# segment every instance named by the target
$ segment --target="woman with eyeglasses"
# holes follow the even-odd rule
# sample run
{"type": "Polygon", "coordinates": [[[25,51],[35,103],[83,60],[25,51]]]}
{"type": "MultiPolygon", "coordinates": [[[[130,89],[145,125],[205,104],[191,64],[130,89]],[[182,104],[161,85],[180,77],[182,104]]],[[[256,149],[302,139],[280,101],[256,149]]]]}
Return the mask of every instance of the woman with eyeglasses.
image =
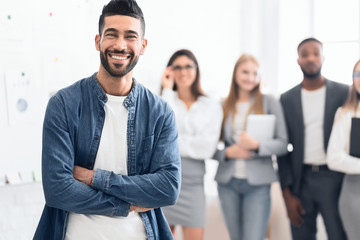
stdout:
{"type": "Polygon", "coordinates": [[[223,104],[224,117],[222,127],[222,134],[223,146],[219,146],[214,158],[220,162],[215,178],[218,184],[218,192],[222,211],[231,240],[264,240],[266,236],[271,205],[270,188],[272,182],[277,181],[277,177],[274,167],[276,163],[276,155],[284,155],[287,151],[287,135],[284,117],[280,102],[271,96],[262,94],[260,90],[259,63],[253,55],[243,54],[237,61],[234,67],[230,89],[229,93],[223,104]]]}
{"type": "Polygon", "coordinates": [[[345,174],[342,185],[342,188],[339,200],[339,206],[340,214],[348,239],[353,240],[359,239],[360,235],[360,229],[359,225],[360,221],[360,210],[359,206],[360,198],[360,103],[360,59],[355,65],[353,71],[353,81],[347,101],[343,107],[339,108],[336,114],[327,150],[327,162],[330,169],[341,172],[345,174]]]}
{"type": "Polygon", "coordinates": [[[222,108],[220,102],[206,96],[202,90],[200,82],[200,71],[197,59],[191,51],[184,49],[177,51],[173,54],[168,62],[167,67],[162,77],[162,98],[167,101],[174,111],[178,130],[178,141],[181,158],[182,172],[182,183],[179,197],[177,203],[173,206],[162,208],[175,238],[175,225],[182,226],[182,235],[184,240],[201,240],[204,236],[206,201],[205,203],[204,185],[203,180],[205,172],[205,159],[211,158],[215,152],[220,133],[222,117],[222,108]]]}

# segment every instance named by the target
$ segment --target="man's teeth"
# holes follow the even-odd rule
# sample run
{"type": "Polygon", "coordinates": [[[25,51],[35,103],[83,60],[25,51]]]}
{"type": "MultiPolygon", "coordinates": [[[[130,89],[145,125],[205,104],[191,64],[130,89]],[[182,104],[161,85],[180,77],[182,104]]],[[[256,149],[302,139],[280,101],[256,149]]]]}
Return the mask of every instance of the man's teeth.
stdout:
{"type": "Polygon", "coordinates": [[[127,57],[113,56],[110,57],[118,60],[126,60],[127,58],[127,57]]]}

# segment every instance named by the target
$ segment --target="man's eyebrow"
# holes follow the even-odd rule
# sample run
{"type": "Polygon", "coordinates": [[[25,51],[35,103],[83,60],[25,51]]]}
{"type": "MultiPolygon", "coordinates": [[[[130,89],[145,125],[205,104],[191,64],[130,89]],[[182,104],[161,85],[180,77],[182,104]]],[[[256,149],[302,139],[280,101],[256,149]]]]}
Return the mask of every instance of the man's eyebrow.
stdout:
{"type": "MultiPolygon", "coordinates": [[[[119,31],[115,28],[109,28],[105,30],[104,33],[104,34],[108,32],[114,32],[118,33],[119,31]]],[[[134,35],[139,36],[138,32],[133,30],[126,30],[125,33],[128,34],[136,34],[134,35]]]]}
{"type": "Polygon", "coordinates": [[[111,32],[118,32],[118,30],[114,28],[109,28],[105,30],[104,33],[111,32]]]}
{"type": "Polygon", "coordinates": [[[135,35],[139,36],[138,32],[137,32],[133,30],[127,30],[126,33],[129,34],[135,34],[135,35]]]}

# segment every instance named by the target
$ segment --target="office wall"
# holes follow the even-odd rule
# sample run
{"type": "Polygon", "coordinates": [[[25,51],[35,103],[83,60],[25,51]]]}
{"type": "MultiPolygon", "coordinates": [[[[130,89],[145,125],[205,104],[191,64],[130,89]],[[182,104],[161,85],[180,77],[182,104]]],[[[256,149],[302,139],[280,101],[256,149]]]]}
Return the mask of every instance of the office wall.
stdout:
{"type": "Polygon", "coordinates": [[[2,1],[0,8],[0,125],[0,175],[5,173],[20,172],[24,176],[35,170],[37,173],[40,169],[42,120],[49,95],[60,88],[70,84],[75,81],[96,71],[97,65],[97,55],[93,48],[93,36],[96,29],[96,20],[93,16],[97,15],[101,5],[96,1],[53,1],[37,0],[31,1],[22,0],[18,1],[2,1]]]}
{"type": "MultiPolygon", "coordinates": [[[[98,18],[102,7],[107,1],[91,0],[21,0],[17,1],[0,1],[0,150],[0,178],[6,173],[18,172],[27,177],[31,171],[40,172],[42,121],[49,96],[57,90],[93,73],[98,70],[99,57],[94,45],[94,38],[97,31],[98,18]]],[[[141,57],[134,74],[138,80],[153,91],[158,92],[160,84],[160,78],[169,57],[176,49],[189,48],[196,54],[200,63],[203,84],[205,91],[218,97],[226,95],[233,65],[242,50],[240,46],[241,38],[241,6],[240,1],[221,2],[200,0],[196,1],[186,0],[181,1],[167,0],[148,1],[138,0],[139,4],[142,8],[146,19],[146,34],[148,45],[145,55],[141,57]]]]}

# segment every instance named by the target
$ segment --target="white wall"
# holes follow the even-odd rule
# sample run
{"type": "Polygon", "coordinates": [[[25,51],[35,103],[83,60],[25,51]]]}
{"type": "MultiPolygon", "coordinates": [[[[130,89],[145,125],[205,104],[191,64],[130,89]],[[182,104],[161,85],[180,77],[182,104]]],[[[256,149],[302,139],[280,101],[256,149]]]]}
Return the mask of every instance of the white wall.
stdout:
{"type": "MultiPolygon", "coordinates": [[[[51,93],[97,71],[99,64],[99,58],[94,46],[94,38],[97,31],[98,18],[103,5],[108,1],[90,0],[66,0],[62,1],[36,0],[21,0],[17,1],[0,1],[0,150],[0,176],[9,172],[40,171],[42,122],[46,104],[51,93]],[[17,110],[16,103],[19,98],[25,98],[29,104],[27,110],[21,113],[17,110]]],[[[148,40],[148,47],[145,55],[141,57],[134,74],[138,80],[157,94],[160,86],[160,77],[171,54],[177,49],[188,48],[196,54],[200,63],[203,87],[205,91],[218,97],[226,96],[233,66],[240,53],[241,32],[240,1],[219,2],[211,0],[184,1],[164,0],[151,1],[139,0],[139,4],[143,10],[146,22],[146,36],[148,40]]]]}
{"type": "Polygon", "coordinates": [[[42,120],[48,97],[50,93],[96,71],[98,58],[93,46],[93,40],[97,22],[96,17],[101,5],[96,1],[74,0],[76,1],[19,0],[21,1],[1,1],[0,10],[1,27],[0,44],[0,144],[1,151],[0,160],[0,174],[17,171],[26,172],[40,169],[42,120]],[[25,98],[28,103],[28,109],[21,113],[17,110],[16,101],[20,98],[25,98]]]}
{"type": "Polygon", "coordinates": [[[194,52],[199,62],[202,79],[202,84],[205,91],[219,97],[227,94],[228,88],[228,83],[230,80],[233,66],[241,51],[241,5],[241,1],[228,1],[222,2],[211,0],[184,0],[180,1],[170,0],[165,0],[149,1],[143,0],[139,2],[143,9],[147,23],[146,37],[148,38],[148,48],[146,53],[140,62],[135,74],[140,81],[145,82],[150,89],[157,92],[160,86],[160,78],[169,58],[174,51],[183,48],[187,48],[194,52]]]}
{"type": "Polygon", "coordinates": [[[27,240],[32,239],[39,221],[44,205],[44,197],[42,191],[42,187],[41,183],[29,183],[27,184],[23,184],[0,187],[0,213],[1,211],[0,220],[0,240],[27,240]]]}

